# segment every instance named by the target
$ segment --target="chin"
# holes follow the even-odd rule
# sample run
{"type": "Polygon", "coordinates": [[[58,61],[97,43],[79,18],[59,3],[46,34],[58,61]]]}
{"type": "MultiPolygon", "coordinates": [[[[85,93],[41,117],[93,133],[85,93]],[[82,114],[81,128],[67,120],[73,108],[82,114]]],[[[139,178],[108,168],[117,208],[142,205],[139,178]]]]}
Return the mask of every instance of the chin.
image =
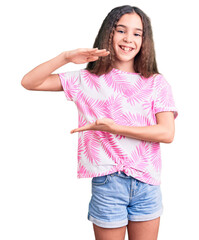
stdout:
{"type": "Polygon", "coordinates": [[[128,62],[132,61],[133,62],[136,55],[129,58],[130,57],[121,56],[117,56],[116,54],[116,59],[123,62],[128,62]]]}

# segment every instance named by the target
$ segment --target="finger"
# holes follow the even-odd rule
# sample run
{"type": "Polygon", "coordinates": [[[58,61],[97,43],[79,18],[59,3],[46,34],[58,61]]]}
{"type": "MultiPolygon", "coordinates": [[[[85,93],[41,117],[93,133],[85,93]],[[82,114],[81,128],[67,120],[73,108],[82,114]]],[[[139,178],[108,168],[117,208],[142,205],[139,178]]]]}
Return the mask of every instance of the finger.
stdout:
{"type": "Polygon", "coordinates": [[[100,54],[102,55],[88,57],[87,60],[88,62],[92,62],[98,60],[100,56],[103,57],[107,56],[109,53],[105,53],[107,54],[100,54]]]}
{"type": "Polygon", "coordinates": [[[71,134],[77,132],[81,131],[79,130],[81,129],[74,129],[70,131],[71,134]]]}
{"type": "Polygon", "coordinates": [[[72,133],[83,131],[88,130],[88,126],[85,126],[71,130],[71,134],[72,133]]]}
{"type": "Polygon", "coordinates": [[[108,52],[104,52],[92,53],[88,54],[90,55],[91,58],[91,56],[94,57],[101,57],[106,56],[110,54],[110,52],[106,51],[108,52]]]}
{"type": "Polygon", "coordinates": [[[99,49],[97,48],[80,48],[78,49],[80,53],[86,54],[95,52],[99,49]]]}
{"type": "Polygon", "coordinates": [[[85,50],[85,51],[90,52],[95,52],[99,49],[97,48],[88,48],[86,49],[85,50]]]}
{"type": "Polygon", "coordinates": [[[106,56],[111,53],[108,51],[104,52],[97,52],[92,54],[92,55],[97,56],[106,56]]]}
{"type": "Polygon", "coordinates": [[[109,52],[105,49],[99,49],[94,52],[96,53],[100,53],[109,52]]]}
{"type": "Polygon", "coordinates": [[[108,51],[105,49],[92,48],[94,49],[88,49],[87,52],[92,53],[100,53],[108,51]]]}
{"type": "Polygon", "coordinates": [[[87,58],[88,62],[92,62],[98,60],[100,58],[97,56],[92,56],[94,57],[89,57],[87,58]]]}

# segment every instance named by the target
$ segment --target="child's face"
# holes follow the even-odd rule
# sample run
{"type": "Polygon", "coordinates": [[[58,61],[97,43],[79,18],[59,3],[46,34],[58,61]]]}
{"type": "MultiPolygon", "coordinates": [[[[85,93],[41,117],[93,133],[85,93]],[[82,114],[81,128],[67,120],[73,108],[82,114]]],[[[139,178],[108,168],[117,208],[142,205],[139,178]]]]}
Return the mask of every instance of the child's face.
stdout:
{"type": "Polygon", "coordinates": [[[140,16],[135,13],[131,14],[124,14],[119,20],[116,26],[116,29],[113,36],[113,48],[115,52],[116,56],[116,65],[120,64],[124,64],[124,62],[130,62],[134,63],[134,58],[140,50],[142,42],[142,35],[143,27],[142,22],[140,16]]]}

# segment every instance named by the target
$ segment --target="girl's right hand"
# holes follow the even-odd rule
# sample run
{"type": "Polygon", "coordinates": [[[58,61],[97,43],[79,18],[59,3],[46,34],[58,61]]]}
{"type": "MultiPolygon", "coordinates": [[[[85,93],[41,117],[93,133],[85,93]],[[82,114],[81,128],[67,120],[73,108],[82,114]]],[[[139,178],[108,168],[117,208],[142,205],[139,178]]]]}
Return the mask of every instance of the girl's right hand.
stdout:
{"type": "Polygon", "coordinates": [[[110,52],[105,49],[92,48],[79,48],[74,50],[68,51],[66,51],[65,54],[66,59],[70,62],[72,62],[76,64],[83,64],[89,62],[95,61],[98,60],[99,57],[107,56],[110,52]]]}

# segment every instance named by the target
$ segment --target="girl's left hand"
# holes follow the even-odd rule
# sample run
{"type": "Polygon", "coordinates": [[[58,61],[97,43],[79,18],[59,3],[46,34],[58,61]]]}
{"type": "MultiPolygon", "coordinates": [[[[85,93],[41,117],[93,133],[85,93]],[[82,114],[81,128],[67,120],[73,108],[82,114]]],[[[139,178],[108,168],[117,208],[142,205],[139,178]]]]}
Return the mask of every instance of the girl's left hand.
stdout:
{"type": "Polygon", "coordinates": [[[101,118],[103,119],[99,119],[94,122],[95,123],[88,124],[82,127],[71,130],[70,134],[77,132],[79,132],[89,130],[106,131],[106,132],[115,133],[116,125],[117,125],[112,119],[106,118],[101,118]]]}

